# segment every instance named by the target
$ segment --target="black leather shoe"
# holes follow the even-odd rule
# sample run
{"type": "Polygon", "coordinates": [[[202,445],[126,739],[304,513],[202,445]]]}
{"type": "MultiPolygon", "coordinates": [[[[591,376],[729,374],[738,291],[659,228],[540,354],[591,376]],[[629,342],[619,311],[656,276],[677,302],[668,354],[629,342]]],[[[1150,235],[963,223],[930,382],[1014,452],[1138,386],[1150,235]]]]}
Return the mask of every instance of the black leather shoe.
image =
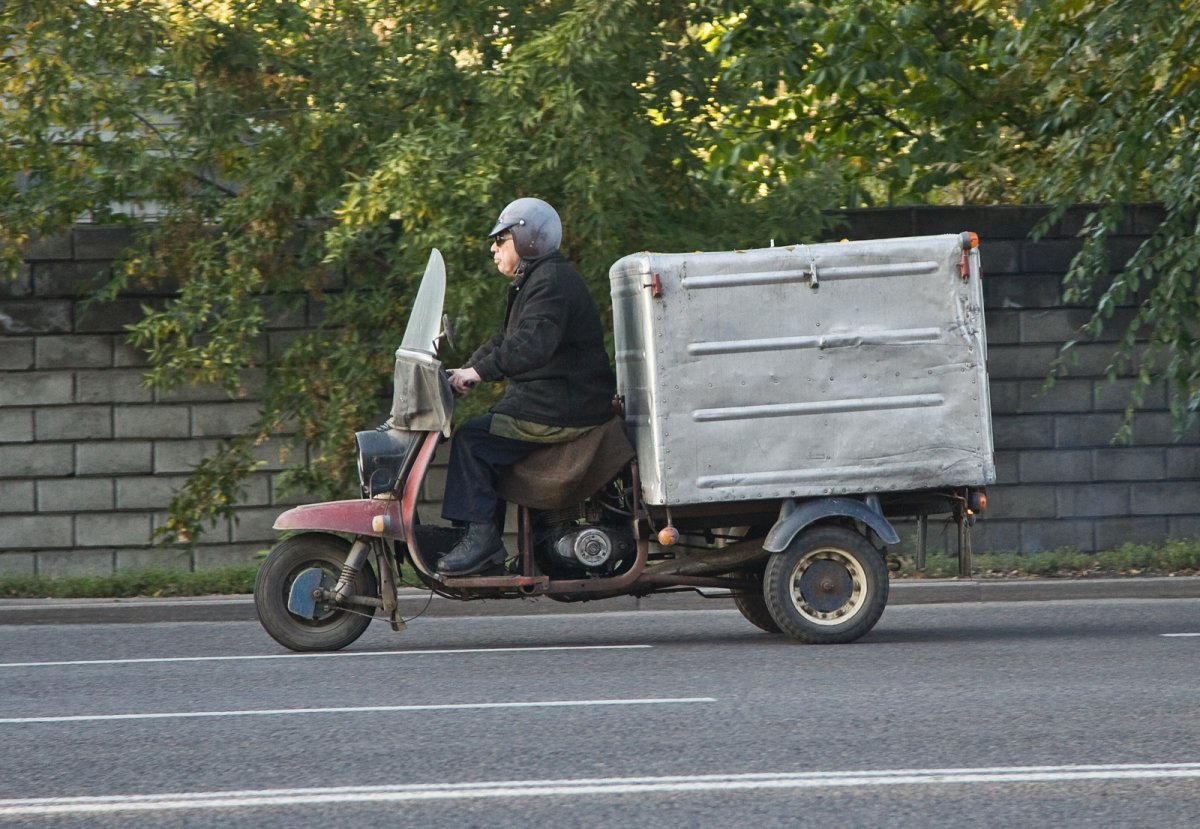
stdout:
{"type": "Polygon", "coordinates": [[[471,523],[463,539],[451,549],[449,553],[438,561],[437,569],[442,575],[453,576],[462,576],[475,573],[490,565],[502,564],[508,556],[499,533],[495,525],[491,523],[471,523]]]}

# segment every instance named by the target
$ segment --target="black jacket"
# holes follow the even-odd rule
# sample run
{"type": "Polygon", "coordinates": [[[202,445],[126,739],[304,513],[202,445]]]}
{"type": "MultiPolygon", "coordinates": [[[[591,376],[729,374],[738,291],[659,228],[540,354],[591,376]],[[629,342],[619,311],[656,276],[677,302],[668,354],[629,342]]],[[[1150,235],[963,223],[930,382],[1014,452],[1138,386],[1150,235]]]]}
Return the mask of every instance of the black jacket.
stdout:
{"type": "Polygon", "coordinates": [[[528,262],[526,270],[510,287],[504,328],[476,351],[465,366],[475,368],[484,382],[507,378],[506,391],[491,411],[542,424],[560,426],[584,426],[601,424],[613,416],[612,401],[615,394],[615,380],[604,345],[604,333],[597,310],[579,273],[559,252],[528,262]]]}

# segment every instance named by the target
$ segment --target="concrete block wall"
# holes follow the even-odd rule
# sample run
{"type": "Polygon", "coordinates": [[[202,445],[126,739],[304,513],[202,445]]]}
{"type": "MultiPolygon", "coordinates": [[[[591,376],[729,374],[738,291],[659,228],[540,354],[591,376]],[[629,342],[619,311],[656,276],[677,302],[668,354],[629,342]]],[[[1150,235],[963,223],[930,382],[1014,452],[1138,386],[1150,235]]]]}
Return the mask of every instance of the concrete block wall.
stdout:
{"type": "MultiPolygon", "coordinates": [[[[861,211],[848,214],[841,235],[859,239],[969,231],[980,235],[989,351],[989,370],[998,481],[989,491],[990,508],[971,533],[975,552],[1041,551],[1071,546],[1082,551],[1110,549],[1125,542],[1158,543],[1168,538],[1200,537],[1200,429],[1192,428],[1179,440],[1173,432],[1163,387],[1148,395],[1135,420],[1129,445],[1111,443],[1122,422],[1132,378],[1106,379],[1106,367],[1134,309],[1119,309],[1101,341],[1078,346],[1079,363],[1047,392],[1043,387],[1052,359],[1090,316],[1089,308],[1065,305],[1060,283],[1080,245],[1075,236],[1086,208],[1071,211],[1037,242],[1030,232],[1048,214],[1044,208],[1008,207],[917,207],[861,211]]],[[[1128,209],[1123,225],[1111,244],[1114,264],[1124,262],[1156,224],[1161,211],[1152,205],[1128,209]]],[[[955,551],[954,532],[931,524],[930,545],[955,551]]]]}
{"type": "MultiPolygon", "coordinates": [[[[124,325],[138,320],[141,304],[163,300],[157,295],[132,295],[86,310],[81,298],[130,238],[123,229],[80,226],[67,235],[31,245],[17,282],[0,285],[0,574],[62,575],[157,567],[200,569],[251,560],[275,538],[270,523],[290,502],[277,487],[280,441],[261,447],[264,469],[252,478],[238,520],[208,532],[194,551],[153,546],[152,531],[163,522],[170,495],[203,456],[255,418],[254,400],[229,400],[221,390],[187,388],[165,395],[142,386],[145,359],[123,341],[124,325]]],[[[1041,386],[1051,361],[1088,312],[1062,303],[1061,279],[1074,253],[1079,216],[1071,213],[1046,237],[1034,243],[1028,234],[1046,211],[1021,207],[905,207],[850,212],[833,238],[880,238],[973,230],[981,236],[998,483],[990,491],[991,509],[972,531],[974,551],[1035,551],[1071,546],[1082,550],[1200,535],[1200,429],[1174,440],[1162,390],[1148,398],[1135,423],[1132,445],[1113,445],[1130,380],[1111,385],[1103,377],[1118,329],[1106,341],[1080,347],[1080,365],[1046,394],[1041,386]]],[[[311,302],[300,311],[279,316],[263,347],[276,348],[316,320],[311,302]]],[[[1154,207],[1132,208],[1114,249],[1129,254],[1155,221],[1154,207]]],[[[933,523],[930,544],[951,549],[954,533],[933,523]]],[[[426,498],[437,499],[445,472],[436,467],[427,482],[426,498]]]]}
{"type": "MultiPolygon", "coordinates": [[[[89,287],[98,284],[112,260],[132,239],[126,229],[81,225],[66,234],[31,245],[17,281],[0,285],[0,575],[35,574],[53,577],[145,569],[202,569],[254,561],[256,552],[273,543],[273,517],[290,503],[277,490],[283,435],[257,450],[264,467],[250,479],[238,520],[209,530],[194,550],[154,546],[153,530],[162,524],[172,494],[202,457],[253,421],[259,411],[255,401],[230,399],[221,389],[185,387],[169,393],[154,392],[142,385],[146,359],[124,341],[124,326],[140,318],[140,305],[162,301],[163,295],[151,292],[125,295],[116,301],[88,307],[83,300],[89,287]]],[[[290,331],[308,326],[311,308],[280,317],[264,340],[267,350],[290,331]]],[[[250,392],[261,387],[261,375],[249,375],[250,392]]]]}

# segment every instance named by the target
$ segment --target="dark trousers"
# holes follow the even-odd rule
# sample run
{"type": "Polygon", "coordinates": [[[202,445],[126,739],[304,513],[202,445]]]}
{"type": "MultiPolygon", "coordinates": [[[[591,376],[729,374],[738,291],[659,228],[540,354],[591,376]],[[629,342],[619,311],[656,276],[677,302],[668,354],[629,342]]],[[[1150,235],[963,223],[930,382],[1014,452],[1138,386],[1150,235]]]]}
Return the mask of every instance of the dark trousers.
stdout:
{"type": "Polygon", "coordinates": [[[456,429],[452,442],[442,514],[444,519],[457,523],[477,523],[492,522],[501,527],[505,506],[496,493],[496,482],[502,469],[523,459],[546,445],[492,435],[489,431],[492,415],[487,414],[466,422],[456,429]]]}

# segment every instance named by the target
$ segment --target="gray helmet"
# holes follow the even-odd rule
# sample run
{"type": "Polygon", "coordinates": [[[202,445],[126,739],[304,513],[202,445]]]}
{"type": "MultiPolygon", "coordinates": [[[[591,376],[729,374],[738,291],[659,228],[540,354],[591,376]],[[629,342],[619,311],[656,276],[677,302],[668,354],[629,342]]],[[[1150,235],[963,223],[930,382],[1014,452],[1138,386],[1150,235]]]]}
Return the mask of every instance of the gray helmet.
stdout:
{"type": "Polygon", "coordinates": [[[561,242],[562,230],[560,218],[554,208],[545,201],[535,198],[520,198],[506,205],[488,236],[493,237],[507,229],[511,232],[517,252],[523,259],[536,259],[557,250],[561,242]]]}

